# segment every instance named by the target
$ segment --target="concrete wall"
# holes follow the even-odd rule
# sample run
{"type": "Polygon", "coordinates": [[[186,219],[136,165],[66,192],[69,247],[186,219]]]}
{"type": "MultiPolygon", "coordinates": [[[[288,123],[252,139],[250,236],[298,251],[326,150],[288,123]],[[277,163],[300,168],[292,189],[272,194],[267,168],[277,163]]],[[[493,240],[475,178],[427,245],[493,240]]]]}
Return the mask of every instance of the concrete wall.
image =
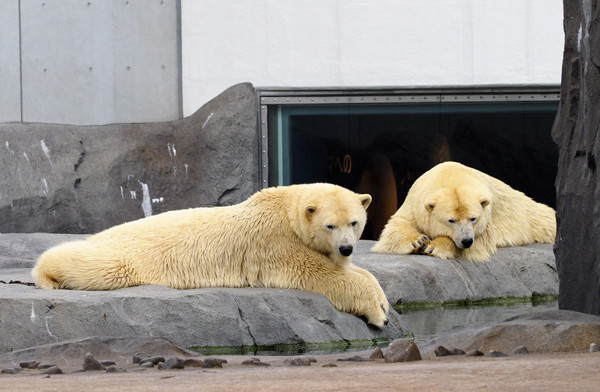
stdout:
{"type": "Polygon", "coordinates": [[[4,0],[0,4],[0,80],[4,90],[0,97],[0,122],[14,121],[75,124],[101,124],[123,122],[143,122],[172,120],[181,116],[180,80],[179,0],[89,0],[4,0]]]}
{"type": "Polygon", "coordinates": [[[0,84],[2,87],[2,93],[0,93],[0,122],[13,122],[21,120],[20,109],[21,104],[20,81],[20,63],[19,59],[20,55],[19,40],[19,0],[5,0],[0,2],[0,84]]]}
{"type": "Polygon", "coordinates": [[[182,0],[183,86],[184,115],[188,115],[225,88],[239,82],[247,81],[258,87],[344,87],[411,86],[559,84],[563,45],[562,0],[421,0],[417,1],[363,0],[262,0],[182,0]]]}

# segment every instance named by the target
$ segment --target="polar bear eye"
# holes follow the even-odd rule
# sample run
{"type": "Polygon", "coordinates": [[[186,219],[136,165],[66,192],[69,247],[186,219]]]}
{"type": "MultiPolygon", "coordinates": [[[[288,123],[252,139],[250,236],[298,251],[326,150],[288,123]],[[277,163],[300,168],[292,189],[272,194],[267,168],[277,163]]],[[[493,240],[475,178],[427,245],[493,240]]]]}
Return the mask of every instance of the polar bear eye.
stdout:
{"type": "Polygon", "coordinates": [[[356,227],[358,223],[357,221],[354,221],[349,224],[353,227],[356,227]]]}
{"type": "Polygon", "coordinates": [[[471,222],[475,222],[477,219],[477,217],[471,217],[470,220],[471,222]]]}
{"type": "Polygon", "coordinates": [[[332,230],[336,227],[335,226],[330,224],[326,226],[328,228],[326,229],[332,230]]]}
{"type": "Polygon", "coordinates": [[[448,223],[453,224],[455,223],[455,220],[453,219],[448,219],[448,223]]]}

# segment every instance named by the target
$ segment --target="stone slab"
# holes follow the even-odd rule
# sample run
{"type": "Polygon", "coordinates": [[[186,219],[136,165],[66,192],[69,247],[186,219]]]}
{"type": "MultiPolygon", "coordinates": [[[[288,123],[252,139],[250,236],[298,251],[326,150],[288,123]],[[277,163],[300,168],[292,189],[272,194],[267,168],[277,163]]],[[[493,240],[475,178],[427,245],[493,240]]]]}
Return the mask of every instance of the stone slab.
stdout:
{"type": "Polygon", "coordinates": [[[56,290],[52,292],[18,284],[1,284],[0,289],[0,314],[9,316],[0,318],[0,330],[4,331],[0,344],[0,352],[91,336],[129,336],[146,337],[157,336],[169,338],[186,347],[199,346],[208,347],[231,346],[265,346],[283,344],[325,343],[383,338],[395,338],[409,333],[397,313],[391,312],[389,325],[382,331],[369,327],[363,320],[350,314],[337,311],[324,296],[296,290],[211,288],[207,289],[177,290],[161,286],[140,286],[105,292],[56,290]]]}

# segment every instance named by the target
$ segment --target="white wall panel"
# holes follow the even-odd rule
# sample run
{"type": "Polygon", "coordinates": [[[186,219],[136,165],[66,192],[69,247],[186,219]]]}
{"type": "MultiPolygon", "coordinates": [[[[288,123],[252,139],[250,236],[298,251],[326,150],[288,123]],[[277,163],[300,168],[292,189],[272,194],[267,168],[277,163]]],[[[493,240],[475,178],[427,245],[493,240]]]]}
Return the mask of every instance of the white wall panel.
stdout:
{"type": "Polygon", "coordinates": [[[342,1],[330,0],[182,0],[182,35],[183,111],[187,116],[229,86],[246,81],[262,87],[337,87],[420,86],[559,84],[563,49],[562,0],[346,0],[342,1]]]}

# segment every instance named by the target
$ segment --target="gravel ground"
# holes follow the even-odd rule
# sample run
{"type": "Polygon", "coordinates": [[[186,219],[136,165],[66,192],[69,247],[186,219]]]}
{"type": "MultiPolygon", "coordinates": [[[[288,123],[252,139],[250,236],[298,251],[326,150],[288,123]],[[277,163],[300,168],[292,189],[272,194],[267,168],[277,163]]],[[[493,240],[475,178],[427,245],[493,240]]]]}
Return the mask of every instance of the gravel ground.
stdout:
{"type": "MultiPolygon", "coordinates": [[[[515,355],[502,358],[452,356],[405,363],[363,362],[341,362],[336,359],[350,356],[346,354],[314,356],[316,360],[310,366],[294,367],[284,364],[285,357],[259,356],[260,360],[271,366],[256,366],[242,365],[250,356],[221,356],[228,361],[222,369],[187,368],[182,370],[163,370],[153,369],[141,370],[133,365],[128,365],[126,373],[86,372],[75,372],[76,368],[64,369],[66,374],[46,376],[41,374],[39,370],[24,370],[17,375],[0,374],[0,391],[188,391],[192,390],[217,391],[410,391],[454,390],[471,391],[600,391],[600,352],[586,353],[535,354],[515,355]],[[322,367],[331,362],[337,367],[322,367]]],[[[370,351],[350,355],[362,355],[368,358],[370,351]]]]}

